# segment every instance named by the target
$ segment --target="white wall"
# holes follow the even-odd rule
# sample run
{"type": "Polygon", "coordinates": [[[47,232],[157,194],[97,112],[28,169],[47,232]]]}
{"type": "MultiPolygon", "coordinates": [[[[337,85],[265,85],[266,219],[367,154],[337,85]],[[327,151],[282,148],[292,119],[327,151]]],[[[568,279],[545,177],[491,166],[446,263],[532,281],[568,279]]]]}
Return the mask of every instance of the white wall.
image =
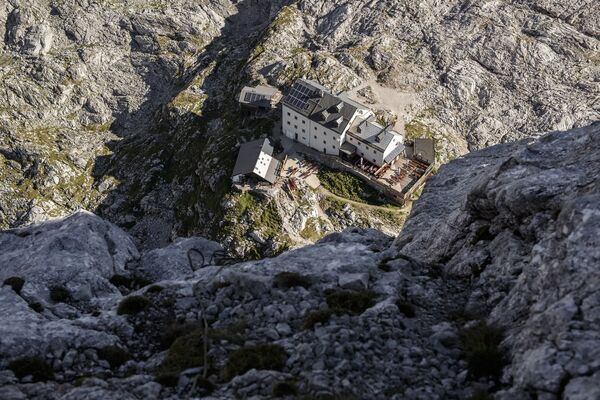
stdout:
{"type": "Polygon", "coordinates": [[[268,170],[268,168],[272,160],[271,156],[263,152],[262,151],[258,159],[253,172],[263,178],[265,178],[268,170]]]}
{"type": "Polygon", "coordinates": [[[373,164],[380,166],[382,166],[384,157],[381,151],[354,137],[347,135],[347,141],[351,144],[357,147],[356,154],[361,157],[373,164]]]}
{"type": "Polygon", "coordinates": [[[309,134],[311,121],[302,115],[288,107],[284,104],[282,108],[282,131],[286,137],[298,141],[306,146],[310,146],[310,136],[309,134]]]}
{"type": "Polygon", "coordinates": [[[333,155],[339,155],[339,149],[343,141],[344,136],[337,133],[330,129],[323,127],[319,123],[311,121],[310,130],[310,147],[322,153],[333,155]]]}

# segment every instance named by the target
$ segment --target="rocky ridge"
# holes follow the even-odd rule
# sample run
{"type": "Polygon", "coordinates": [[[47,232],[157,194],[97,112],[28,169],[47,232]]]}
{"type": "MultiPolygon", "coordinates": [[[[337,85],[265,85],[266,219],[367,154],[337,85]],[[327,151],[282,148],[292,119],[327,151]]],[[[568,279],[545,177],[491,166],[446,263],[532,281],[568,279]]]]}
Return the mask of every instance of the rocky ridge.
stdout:
{"type": "MultiPolygon", "coordinates": [[[[193,246],[206,255],[220,251],[219,245],[197,238],[181,240],[170,247],[139,253],[123,231],[88,213],[0,234],[0,242],[14,250],[0,260],[2,280],[32,268],[20,287],[13,279],[0,288],[3,324],[0,328],[0,397],[7,398],[79,399],[100,398],[261,398],[305,396],[315,398],[434,399],[492,395],[497,399],[595,399],[598,393],[598,273],[599,159],[600,125],[546,135],[537,141],[525,140],[471,153],[442,167],[428,184],[399,237],[395,239],[373,230],[351,229],[325,237],[317,243],[273,258],[234,264],[224,258],[209,266],[197,259],[185,270],[185,250],[193,246]],[[19,247],[23,254],[48,254],[47,270],[61,270],[59,259],[98,260],[78,282],[51,281],[32,266],[16,264],[19,247]],[[8,363],[22,356],[40,357],[55,377],[32,375],[8,363]],[[119,265],[121,277],[110,276],[101,301],[69,294],[86,292],[87,279],[104,282],[111,270],[105,266],[119,265]],[[69,295],[58,298],[42,288],[46,285],[65,285],[69,295]],[[12,348],[26,331],[28,343],[17,355],[12,348]],[[208,329],[203,328],[203,316],[208,320],[208,329]],[[201,350],[208,343],[206,358],[201,350]]],[[[68,268],[76,273],[79,262],[68,268]]]]}

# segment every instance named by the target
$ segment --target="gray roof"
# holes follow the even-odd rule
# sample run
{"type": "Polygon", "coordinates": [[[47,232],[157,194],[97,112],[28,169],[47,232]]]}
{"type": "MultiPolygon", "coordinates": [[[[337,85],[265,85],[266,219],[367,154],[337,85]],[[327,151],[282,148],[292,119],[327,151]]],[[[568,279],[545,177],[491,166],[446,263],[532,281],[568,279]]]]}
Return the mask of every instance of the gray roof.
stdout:
{"type": "Polygon", "coordinates": [[[272,106],[273,101],[279,96],[280,96],[280,92],[275,88],[270,86],[259,85],[255,87],[251,87],[245,86],[242,90],[239,97],[239,103],[246,104],[255,106],[268,108],[272,106]]]}
{"type": "Polygon", "coordinates": [[[392,161],[404,151],[405,147],[403,144],[399,144],[390,154],[388,154],[384,160],[385,163],[389,163],[392,161]]]}
{"type": "Polygon", "coordinates": [[[280,164],[280,162],[274,158],[273,158],[269,166],[266,174],[264,178],[267,181],[272,184],[276,182],[277,176],[277,170],[280,164]]]}
{"type": "Polygon", "coordinates": [[[357,120],[351,127],[348,132],[348,134],[382,151],[385,151],[392,141],[395,135],[399,135],[398,133],[390,129],[381,125],[374,121],[374,118],[357,120]]]}
{"type": "Polygon", "coordinates": [[[359,104],[331,94],[330,91],[321,85],[313,81],[302,79],[298,79],[292,87],[289,94],[284,98],[283,103],[287,106],[325,127],[341,134],[345,130],[358,108],[364,108],[364,106],[358,107],[359,104]]]}
{"type": "Polygon", "coordinates": [[[253,173],[256,164],[261,153],[262,152],[272,156],[274,151],[274,149],[269,138],[265,138],[245,143],[241,145],[239,151],[236,163],[233,171],[232,176],[243,175],[253,173]]]}
{"type": "Polygon", "coordinates": [[[414,155],[427,162],[431,164],[435,162],[435,147],[433,139],[425,138],[418,138],[414,140],[414,155]]]}
{"type": "Polygon", "coordinates": [[[348,154],[353,154],[355,153],[357,149],[356,146],[355,146],[348,142],[345,142],[341,145],[340,150],[341,151],[348,154]]]}

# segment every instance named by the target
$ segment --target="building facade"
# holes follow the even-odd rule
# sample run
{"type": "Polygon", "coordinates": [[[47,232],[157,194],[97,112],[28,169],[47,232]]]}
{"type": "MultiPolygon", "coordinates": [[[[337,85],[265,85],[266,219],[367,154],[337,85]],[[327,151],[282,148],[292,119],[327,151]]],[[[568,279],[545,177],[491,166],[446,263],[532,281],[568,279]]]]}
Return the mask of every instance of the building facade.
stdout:
{"type": "Polygon", "coordinates": [[[325,154],[339,156],[343,154],[348,157],[360,157],[369,162],[378,166],[382,166],[387,162],[400,155],[403,149],[402,136],[396,132],[375,122],[375,114],[365,106],[350,99],[345,94],[335,95],[319,84],[310,80],[298,79],[290,92],[284,99],[282,105],[282,132],[287,137],[325,154]]]}
{"type": "Polygon", "coordinates": [[[279,168],[281,163],[273,157],[274,153],[274,149],[270,139],[261,139],[243,144],[240,148],[234,169],[232,175],[232,181],[239,184],[243,178],[252,177],[258,178],[266,181],[272,184],[276,181],[279,168]]]}

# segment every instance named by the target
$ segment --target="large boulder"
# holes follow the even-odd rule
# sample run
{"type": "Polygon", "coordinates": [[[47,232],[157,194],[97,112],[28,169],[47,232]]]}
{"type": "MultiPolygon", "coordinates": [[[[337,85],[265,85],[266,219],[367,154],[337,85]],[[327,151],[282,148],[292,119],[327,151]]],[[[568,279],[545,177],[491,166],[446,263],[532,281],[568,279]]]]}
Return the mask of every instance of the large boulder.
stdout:
{"type": "Polygon", "coordinates": [[[0,365],[5,367],[8,362],[16,358],[26,356],[35,356],[47,359],[50,365],[56,366],[56,371],[75,370],[93,362],[93,355],[88,360],[86,356],[90,350],[95,350],[116,344],[120,339],[113,333],[101,330],[102,325],[99,320],[92,324],[86,323],[85,318],[72,320],[58,318],[49,312],[45,312],[43,308],[34,310],[31,305],[8,286],[0,287],[0,318],[2,322],[0,326],[0,365]]]}
{"type": "Polygon", "coordinates": [[[98,303],[103,297],[118,294],[117,290],[108,280],[116,274],[125,274],[128,262],[138,259],[139,254],[133,241],[123,230],[89,212],[81,211],[68,217],[6,231],[0,233],[0,281],[13,277],[21,277],[25,282],[20,295],[45,304],[49,301],[50,288],[57,286],[67,288],[74,300],[93,300],[98,303]]]}
{"type": "Polygon", "coordinates": [[[137,271],[140,276],[152,282],[156,282],[162,280],[176,279],[191,275],[195,270],[207,265],[212,265],[216,264],[223,249],[221,245],[215,242],[199,237],[194,237],[190,238],[180,238],[168,246],[163,248],[151,250],[142,255],[140,266],[137,271]]]}

